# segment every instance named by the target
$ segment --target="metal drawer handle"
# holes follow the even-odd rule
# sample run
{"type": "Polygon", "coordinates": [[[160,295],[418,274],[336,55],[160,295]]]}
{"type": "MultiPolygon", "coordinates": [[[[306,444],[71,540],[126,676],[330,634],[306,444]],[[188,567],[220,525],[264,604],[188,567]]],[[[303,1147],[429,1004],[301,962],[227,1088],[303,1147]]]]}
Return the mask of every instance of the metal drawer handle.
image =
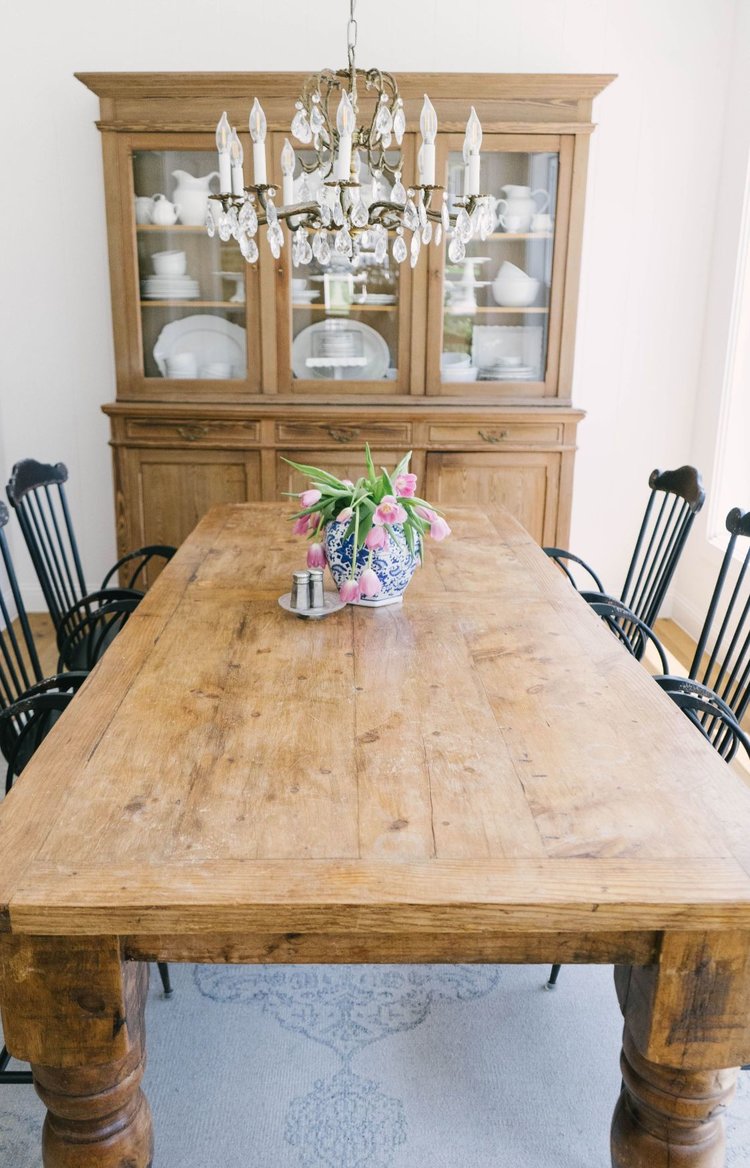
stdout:
{"type": "Polygon", "coordinates": [[[191,425],[183,425],[177,427],[177,432],[180,437],[189,442],[193,442],[198,440],[208,434],[208,427],[195,424],[191,425]]]}
{"type": "Polygon", "coordinates": [[[347,428],[343,428],[327,427],[327,432],[334,441],[341,443],[347,443],[356,439],[359,433],[359,429],[347,428]]]}
{"type": "Polygon", "coordinates": [[[494,432],[479,430],[479,436],[485,441],[491,444],[497,444],[508,437],[508,430],[503,430],[494,432]]]}

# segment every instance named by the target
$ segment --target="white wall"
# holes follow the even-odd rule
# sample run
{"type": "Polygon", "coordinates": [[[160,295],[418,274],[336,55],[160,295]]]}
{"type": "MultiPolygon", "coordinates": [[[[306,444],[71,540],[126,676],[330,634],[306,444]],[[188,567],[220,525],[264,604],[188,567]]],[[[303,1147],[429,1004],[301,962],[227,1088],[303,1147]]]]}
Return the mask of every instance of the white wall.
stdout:
{"type": "MultiPolygon", "coordinates": [[[[743,211],[750,161],[750,3],[740,0],[735,24],[720,167],[718,174],[718,195],[714,216],[714,237],[702,352],[694,414],[691,459],[702,469],[713,494],[698,517],[673,588],[673,617],[696,638],[700,631],[728,537],[723,520],[732,505],[750,510],[750,498],[732,497],[719,490],[718,445],[722,397],[726,381],[736,378],[746,394],[750,392],[748,365],[750,354],[747,313],[750,301],[750,286],[744,286],[744,319],[733,320],[733,302],[749,258],[744,252],[750,240],[742,237],[743,211]],[[737,344],[736,364],[732,361],[735,340],[737,344]]],[[[747,452],[747,431],[739,438],[747,452]]],[[[737,423],[737,414],[726,421],[737,423]]]]}
{"type": "MultiPolygon", "coordinates": [[[[734,14],[734,0],[534,0],[475,0],[470,4],[431,0],[409,10],[395,0],[359,1],[360,60],[395,70],[612,72],[620,79],[598,100],[591,166],[574,402],[590,412],[581,430],[574,505],[573,545],[598,563],[607,581],[619,586],[645,494],[645,482],[652,467],[676,465],[688,459],[719,170],[720,142],[734,14]]],[[[116,5],[94,0],[44,0],[33,5],[11,5],[4,14],[0,69],[0,115],[4,160],[0,246],[2,261],[0,366],[2,478],[18,456],[65,460],[72,470],[72,495],[88,576],[95,583],[115,555],[107,425],[98,407],[115,396],[100,150],[96,128],[97,100],[72,77],[74,70],[208,70],[309,69],[344,63],[346,0],[313,7],[302,0],[267,5],[227,0],[213,7],[200,0],[138,0],[116,5]],[[20,161],[28,156],[29,126],[43,161],[24,180],[20,161]]],[[[18,557],[26,596],[39,607],[28,564],[18,557]]]]}

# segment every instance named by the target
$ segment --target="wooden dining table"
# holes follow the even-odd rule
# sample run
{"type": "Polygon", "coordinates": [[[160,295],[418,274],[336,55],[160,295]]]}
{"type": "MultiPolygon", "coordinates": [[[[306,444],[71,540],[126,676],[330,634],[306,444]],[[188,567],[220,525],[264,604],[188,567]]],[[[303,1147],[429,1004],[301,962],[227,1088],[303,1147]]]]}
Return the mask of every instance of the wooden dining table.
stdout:
{"type": "MultiPolygon", "coordinates": [[[[614,637],[518,524],[504,511],[449,510],[453,536],[429,549],[400,606],[348,607],[321,621],[300,621],[277,605],[305,554],[278,504],[219,506],[207,515],[168,565],[0,807],[0,1000],[7,1048],[32,1065],[37,1090],[47,1109],[42,1152],[46,1168],[149,1168],[154,1153],[150,1109],[141,1088],[148,962],[611,963],[624,1025],[621,1095],[614,1105],[610,1160],[616,1168],[717,1168],[725,1162],[724,1114],[735,1088],[738,1066],[750,1058],[750,791],[614,637]]],[[[542,1060],[546,1034],[523,1057],[542,1060]]]]}

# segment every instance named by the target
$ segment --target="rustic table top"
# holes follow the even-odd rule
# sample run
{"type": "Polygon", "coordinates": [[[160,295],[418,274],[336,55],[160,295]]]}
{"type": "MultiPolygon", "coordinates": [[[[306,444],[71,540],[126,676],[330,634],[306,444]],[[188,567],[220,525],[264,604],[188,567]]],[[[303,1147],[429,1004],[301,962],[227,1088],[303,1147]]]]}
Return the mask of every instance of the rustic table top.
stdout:
{"type": "Polygon", "coordinates": [[[408,932],[506,930],[726,929],[750,926],[750,793],[622,647],[513,519],[503,512],[451,511],[452,539],[431,546],[401,605],[372,611],[350,607],[320,622],[301,622],[276,603],[303,558],[302,543],[290,537],[282,505],[217,507],[203,520],[164,572],[0,808],[0,929],[32,934],[195,933],[251,930],[408,932]]]}

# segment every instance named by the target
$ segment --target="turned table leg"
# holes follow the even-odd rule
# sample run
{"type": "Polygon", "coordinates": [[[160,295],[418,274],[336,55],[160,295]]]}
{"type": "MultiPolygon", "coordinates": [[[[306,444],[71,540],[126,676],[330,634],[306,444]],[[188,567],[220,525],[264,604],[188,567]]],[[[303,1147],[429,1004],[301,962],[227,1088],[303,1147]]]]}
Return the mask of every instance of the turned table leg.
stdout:
{"type": "Polygon", "coordinates": [[[626,1028],[621,1059],[623,1087],[615,1109],[611,1135],[613,1168],[722,1168],[725,1164],[725,1111],[734,1094],[738,1069],[690,1072],[658,1065],[639,1054],[626,1028]]]}
{"type": "Polygon", "coordinates": [[[647,968],[618,967],[614,978],[625,1021],[621,1062],[622,1090],[615,1109],[611,1134],[612,1168],[724,1168],[726,1163],[725,1114],[734,1094],[739,1067],[750,1053],[750,938],[744,933],[667,934],[663,936],[657,962],[647,968]]]}
{"type": "Polygon", "coordinates": [[[152,1168],[153,1144],[150,1108],[141,1087],[145,1061],[144,1011],[148,979],[148,966],[121,963],[117,939],[14,938],[5,940],[2,952],[3,1023],[9,1051],[32,1064],[36,1090],[48,1110],[43,1133],[43,1168],[152,1168]]]}

